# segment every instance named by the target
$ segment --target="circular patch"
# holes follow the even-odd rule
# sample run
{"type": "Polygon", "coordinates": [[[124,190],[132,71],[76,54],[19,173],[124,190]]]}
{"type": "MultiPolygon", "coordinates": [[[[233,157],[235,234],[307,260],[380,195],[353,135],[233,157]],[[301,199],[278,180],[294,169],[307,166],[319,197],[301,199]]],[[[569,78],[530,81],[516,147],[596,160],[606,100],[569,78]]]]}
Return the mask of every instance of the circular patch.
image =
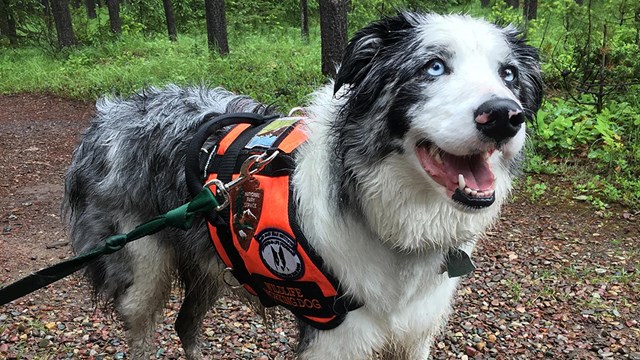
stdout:
{"type": "Polygon", "coordinates": [[[263,263],[274,275],[284,279],[295,280],[302,276],[303,272],[303,264],[297,251],[296,247],[296,243],[288,234],[276,229],[268,229],[263,231],[256,237],[260,245],[260,256],[263,263]]]}

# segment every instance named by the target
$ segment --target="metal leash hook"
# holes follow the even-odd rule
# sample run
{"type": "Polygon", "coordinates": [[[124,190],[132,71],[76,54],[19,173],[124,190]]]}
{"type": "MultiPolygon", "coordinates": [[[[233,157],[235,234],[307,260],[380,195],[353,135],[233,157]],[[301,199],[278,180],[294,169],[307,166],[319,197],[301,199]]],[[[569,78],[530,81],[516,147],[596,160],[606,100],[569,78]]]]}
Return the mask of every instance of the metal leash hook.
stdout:
{"type": "Polygon", "coordinates": [[[263,169],[280,153],[277,150],[267,156],[267,152],[257,155],[253,155],[245,160],[241,167],[239,176],[235,179],[224,185],[221,180],[215,179],[207,182],[203,187],[208,187],[215,184],[218,194],[222,196],[224,200],[220,205],[214,208],[215,211],[219,211],[225,208],[229,203],[229,190],[230,190],[240,185],[251,178],[256,173],[263,169]]]}

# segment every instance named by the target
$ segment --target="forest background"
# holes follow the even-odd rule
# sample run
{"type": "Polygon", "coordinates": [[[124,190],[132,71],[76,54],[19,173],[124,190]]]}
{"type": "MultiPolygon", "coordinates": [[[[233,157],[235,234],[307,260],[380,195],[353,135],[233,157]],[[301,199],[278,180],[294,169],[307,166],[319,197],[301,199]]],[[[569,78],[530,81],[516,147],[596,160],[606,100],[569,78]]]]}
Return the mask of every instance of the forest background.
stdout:
{"type": "MultiPolygon", "coordinates": [[[[344,47],[341,25],[346,36],[383,15],[392,15],[399,9],[471,14],[502,25],[512,23],[522,29],[532,45],[540,49],[546,96],[542,107],[530,127],[526,174],[562,174],[573,181],[574,199],[588,202],[603,212],[614,202],[640,209],[640,2],[627,0],[481,1],[462,0],[452,1],[308,0],[84,0],[0,0],[0,93],[51,93],[70,98],[93,100],[105,94],[127,95],[143,87],[167,84],[223,86],[232,91],[248,95],[284,110],[304,103],[309,93],[329,79],[336,58],[326,49],[344,47]]],[[[532,201],[544,197],[548,190],[543,178],[524,175],[519,181],[532,201]]]]}

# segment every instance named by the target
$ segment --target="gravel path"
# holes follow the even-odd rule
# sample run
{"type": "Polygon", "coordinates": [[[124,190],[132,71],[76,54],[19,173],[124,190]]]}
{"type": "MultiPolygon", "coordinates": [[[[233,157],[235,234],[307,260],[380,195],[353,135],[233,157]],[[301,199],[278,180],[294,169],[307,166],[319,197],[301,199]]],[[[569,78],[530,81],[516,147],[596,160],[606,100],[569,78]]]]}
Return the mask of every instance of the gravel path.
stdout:
{"type": "MultiPolygon", "coordinates": [[[[481,242],[474,256],[477,270],[463,281],[459,289],[454,314],[444,332],[436,341],[432,354],[435,359],[640,359],[640,211],[615,207],[603,212],[596,211],[587,204],[574,199],[570,181],[559,176],[543,177],[535,176],[533,182],[546,182],[547,190],[541,197],[519,189],[497,224],[481,242]]],[[[8,283],[70,255],[59,211],[62,194],[62,177],[75,145],[93,110],[93,104],[66,100],[44,95],[0,95],[0,285],[8,283]]],[[[124,359],[127,350],[121,325],[108,311],[93,305],[88,286],[77,274],[0,308],[0,359],[124,359]]],[[[295,346],[296,332],[290,315],[285,311],[275,311],[268,323],[234,298],[223,298],[209,314],[204,325],[204,353],[211,359],[291,359],[295,346]]],[[[165,320],[156,328],[157,358],[172,359],[183,358],[183,353],[173,327],[182,293],[176,289],[165,309],[165,320]]]]}

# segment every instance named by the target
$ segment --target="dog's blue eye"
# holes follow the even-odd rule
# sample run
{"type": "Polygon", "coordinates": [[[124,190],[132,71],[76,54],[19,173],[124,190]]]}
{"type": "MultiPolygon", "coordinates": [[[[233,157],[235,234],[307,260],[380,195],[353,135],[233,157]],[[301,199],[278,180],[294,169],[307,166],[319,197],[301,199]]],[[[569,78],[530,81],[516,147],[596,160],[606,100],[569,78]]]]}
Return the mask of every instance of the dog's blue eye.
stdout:
{"type": "Polygon", "coordinates": [[[505,82],[513,82],[516,78],[516,69],[510,66],[506,66],[501,69],[500,74],[500,75],[505,82]]]}
{"type": "Polygon", "coordinates": [[[446,69],[445,65],[443,61],[439,59],[434,59],[427,63],[427,73],[431,76],[436,77],[445,74],[446,70],[446,69]]]}

